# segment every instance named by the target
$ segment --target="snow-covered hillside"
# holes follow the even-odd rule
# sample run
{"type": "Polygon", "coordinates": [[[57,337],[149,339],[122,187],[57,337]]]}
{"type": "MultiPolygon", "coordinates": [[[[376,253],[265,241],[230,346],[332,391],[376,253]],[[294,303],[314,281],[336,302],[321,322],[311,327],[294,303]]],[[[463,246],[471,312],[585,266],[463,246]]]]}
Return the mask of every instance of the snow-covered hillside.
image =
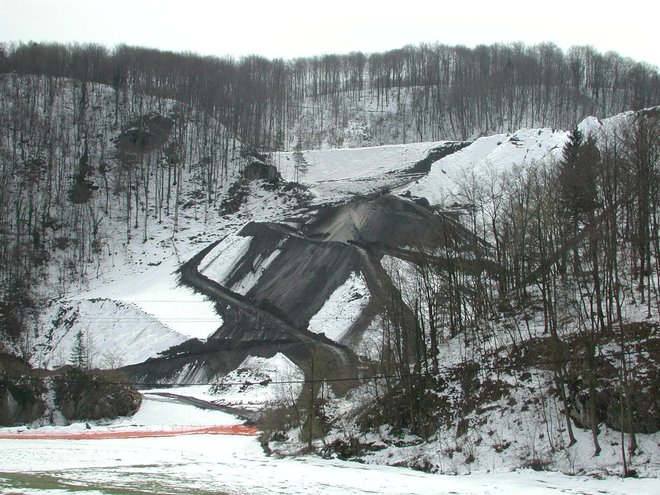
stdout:
{"type": "MultiPolygon", "coordinates": [[[[568,138],[569,131],[546,128],[539,129],[523,129],[513,133],[499,134],[478,138],[469,146],[457,152],[433,163],[430,173],[413,184],[404,186],[396,191],[401,192],[409,191],[415,196],[427,198],[432,205],[452,206],[455,202],[461,204],[470,199],[460,196],[461,189],[468,189],[475,183],[486,184],[497,187],[498,177],[513,169],[521,169],[544,165],[554,165],[562,158],[562,149],[568,138]]],[[[592,135],[597,139],[621,134],[623,127],[630,124],[635,117],[635,112],[626,112],[601,120],[589,116],[576,126],[586,136],[592,135]]]]}
{"type": "Polygon", "coordinates": [[[180,263],[195,254],[200,243],[214,239],[217,232],[233,224],[221,220],[221,201],[238,178],[245,160],[240,158],[240,143],[234,140],[233,149],[224,148],[229,133],[217,121],[205,119],[203,128],[200,113],[173,100],[123,91],[100,84],[82,84],[77,81],[34,76],[3,75],[0,81],[0,118],[3,126],[14,130],[0,136],[5,188],[19,207],[3,234],[21,230],[20,222],[34,222],[34,242],[12,248],[39,259],[29,273],[37,280],[29,288],[35,301],[49,301],[40,308],[23,343],[5,342],[9,348],[30,358],[34,366],[55,366],[68,362],[76,335],[82,330],[94,366],[105,367],[138,363],[190,338],[205,339],[223,323],[210,300],[179,285],[177,273],[180,263]],[[43,207],[43,219],[38,225],[32,217],[43,207]]]}
{"type": "Polygon", "coordinates": [[[409,190],[413,195],[427,198],[431,204],[449,206],[455,201],[463,202],[466,198],[458,198],[460,187],[469,185],[471,181],[481,181],[492,180],[514,167],[527,167],[544,162],[548,163],[559,158],[567,136],[567,132],[550,129],[528,129],[509,134],[500,134],[477,139],[472,145],[433,164],[430,173],[415,184],[405,187],[404,190],[409,190]]]}
{"type": "Polygon", "coordinates": [[[426,143],[415,143],[351,149],[308,150],[304,151],[279,153],[276,157],[275,161],[283,178],[288,181],[297,181],[309,188],[314,197],[314,204],[323,204],[346,201],[356,196],[374,194],[409,181],[404,173],[420,161],[426,158],[430,151],[446,143],[445,141],[426,143]]]}
{"type": "MultiPolygon", "coordinates": [[[[431,392],[439,410],[449,418],[460,409],[461,422],[444,429],[439,419],[436,430],[423,437],[387,424],[379,425],[371,407],[388,398],[383,383],[396,377],[383,364],[384,335],[393,296],[401,300],[399,322],[412,327],[434,310],[420,283],[419,254],[489,277],[494,255],[484,255],[493,239],[479,238],[442,207],[471,207],[467,192],[472,184],[497,187],[502,176],[512,170],[556,165],[570,132],[551,129],[525,129],[512,133],[482,137],[432,163],[429,173],[415,167],[434,151],[451,144],[445,141],[353,149],[302,150],[274,153],[267,161],[278,169],[284,183],[241,180],[241,169],[252,157],[216,157],[209,160],[228,160],[228,167],[211,189],[203,170],[206,154],[200,142],[191,137],[189,154],[179,172],[177,214],[159,211],[165,188],[121,200],[138,202],[128,220],[119,206],[103,218],[103,255],[86,267],[84,276],[40,313],[39,325],[25,344],[34,365],[54,368],[69,361],[78,335],[83,334],[93,366],[105,368],[125,367],[128,375],[144,384],[179,385],[178,389],[156,389],[152,393],[174,393],[251,413],[274,407],[303,409],[309,383],[322,383],[318,391],[311,387],[311,401],[322,400],[328,436],[310,443],[329,458],[338,454],[328,445],[356,447],[349,457],[376,464],[406,465],[434,472],[482,474],[527,466],[575,473],[619,474],[621,433],[603,424],[601,431],[602,456],[591,459],[590,431],[576,427],[577,447],[566,445],[561,400],[552,393],[555,377],[543,363],[510,364],[528,358],[518,346],[523,342],[542,355],[534,345],[548,336],[542,311],[537,307],[515,314],[507,308],[481,324],[479,336],[441,329],[431,392]],[[474,383],[492,386],[473,404],[467,391],[474,383]],[[328,392],[332,383],[357,382],[349,393],[328,392]],[[235,210],[223,210],[222,200],[239,198],[235,210]],[[445,245],[431,246],[443,234],[445,245]],[[240,181],[241,195],[230,187],[240,181]]],[[[639,451],[633,468],[642,476],[654,476],[660,464],[658,432],[637,435],[639,451]]],[[[270,447],[283,454],[305,450],[303,421],[280,429],[270,447]]],[[[585,134],[606,135],[633,117],[629,114],[602,121],[587,119],[579,125],[585,134]]],[[[657,321],[657,303],[650,304],[652,315],[649,319],[634,300],[624,300],[621,313],[629,322],[657,321]]],[[[150,399],[134,419],[157,417],[158,402],[150,399]]],[[[201,132],[191,116],[182,132],[190,137],[201,132]]],[[[110,105],[110,89],[100,88],[99,104],[110,105]]],[[[467,302],[459,301],[467,315],[473,310],[467,302]]],[[[427,283],[445,281],[425,274],[427,283]]],[[[165,159],[154,151],[153,162],[165,159]]],[[[616,342],[606,344],[616,354],[616,342]]],[[[93,196],[99,206],[105,198],[93,196]]],[[[566,336],[574,330],[566,323],[566,336]]]]}

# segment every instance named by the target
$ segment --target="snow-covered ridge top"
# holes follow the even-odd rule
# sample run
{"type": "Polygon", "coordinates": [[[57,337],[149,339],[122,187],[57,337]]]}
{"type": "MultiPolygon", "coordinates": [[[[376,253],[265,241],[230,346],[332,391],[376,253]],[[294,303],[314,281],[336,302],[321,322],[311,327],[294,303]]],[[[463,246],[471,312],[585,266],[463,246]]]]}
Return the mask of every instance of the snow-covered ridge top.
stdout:
{"type": "MultiPolygon", "coordinates": [[[[434,163],[430,173],[413,185],[405,186],[395,180],[397,173],[407,169],[427,157],[431,150],[448,142],[443,141],[388,145],[373,147],[312,150],[283,152],[275,155],[274,161],[284,179],[288,181],[298,181],[307,186],[317,198],[317,203],[345,200],[355,195],[372,193],[377,189],[394,189],[401,193],[409,191],[414,195],[425,197],[433,204],[442,204],[455,201],[461,184],[470,178],[495,177],[513,166],[526,167],[545,162],[552,162],[559,159],[570,130],[561,130],[550,128],[527,128],[512,133],[498,134],[478,138],[469,146],[434,163]]],[[[632,110],[601,120],[595,117],[588,117],[576,126],[586,135],[593,133],[611,134],[634,118],[638,113],[632,110]]]]}
{"type": "Polygon", "coordinates": [[[560,158],[568,132],[545,128],[543,129],[524,129],[511,134],[500,134],[479,138],[467,147],[434,163],[429,174],[414,184],[403,189],[410,191],[413,195],[427,198],[432,205],[449,204],[456,200],[462,185],[474,180],[493,178],[514,166],[523,167],[546,161],[551,161],[560,158]]]}
{"type": "Polygon", "coordinates": [[[623,128],[631,125],[632,121],[639,115],[650,113],[656,113],[660,112],[660,106],[646,108],[638,111],[627,111],[601,120],[595,117],[588,117],[578,124],[577,128],[582,132],[585,137],[592,135],[597,138],[601,136],[609,137],[619,132],[623,128]]]}

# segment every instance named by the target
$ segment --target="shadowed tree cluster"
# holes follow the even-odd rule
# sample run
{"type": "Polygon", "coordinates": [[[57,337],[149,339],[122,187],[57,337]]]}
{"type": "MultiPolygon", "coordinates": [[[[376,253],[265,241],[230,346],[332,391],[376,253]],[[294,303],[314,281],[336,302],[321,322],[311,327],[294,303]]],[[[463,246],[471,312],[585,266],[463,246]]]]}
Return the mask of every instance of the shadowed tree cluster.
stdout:
{"type": "Polygon", "coordinates": [[[325,138],[338,145],[342,144],[341,130],[356,118],[356,108],[369,103],[371,110],[360,117],[372,128],[371,144],[446,139],[463,139],[484,133],[513,131],[522,127],[546,127],[567,128],[588,115],[607,116],[626,110],[643,108],[657,104],[660,97],[657,69],[612,53],[602,54],[589,47],[574,47],[566,53],[551,43],[525,47],[522,43],[483,45],[472,48],[434,44],[410,45],[383,53],[328,55],[287,60],[249,56],[236,60],[175,53],[121,45],[111,50],[99,45],[70,45],[30,43],[5,45],[0,60],[0,70],[25,74],[39,74],[107,84],[115,89],[115,109],[126,90],[174,99],[202,110],[228,127],[234,136],[255,148],[276,149],[283,141],[289,148],[300,142],[305,147],[315,147],[325,138]]]}
{"type": "Polygon", "coordinates": [[[439,343],[459,337],[466,369],[451,371],[464,381],[468,367],[490,362],[505,348],[512,356],[535,352],[530,320],[539,314],[544,348],[540,365],[551,372],[568,446],[575,444],[574,424],[591,430],[595,456],[600,453],[599,426],[604,422],[620,432],[624,472],[637,448],[635,432],[655,432],[660,425],[650,418],[660,405],[652,384],[657,374],[657,317],[660,304],[660,259],[658,218],[660,191],[660,112],[656,109],[637,112],[610,133],[584,135],[578,128],[570,133],[558,163],[542,163],[464,181],[459,197],[463,199],[461,222],[472,231],[472,241],[454,233],[440,240],[435,249],[417,248],[415,256],[390,260],[388,269],[394,281],[383,317],[381,346],[373,374],[388,378],[374,384],[378,422],[407,428],[424,438],[436,430],[439,419],[449,408],[435,392],[446,388],[447,373],[441,370],[439,343]],[[652,323],[642,323],[625,309],[633,307],[652,323]]]}

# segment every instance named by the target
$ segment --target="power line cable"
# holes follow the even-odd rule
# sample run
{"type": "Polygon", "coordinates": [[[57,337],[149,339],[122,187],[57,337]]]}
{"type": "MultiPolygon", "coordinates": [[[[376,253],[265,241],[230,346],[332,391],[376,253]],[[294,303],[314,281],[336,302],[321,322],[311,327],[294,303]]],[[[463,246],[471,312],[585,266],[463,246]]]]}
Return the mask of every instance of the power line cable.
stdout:
{"type": "MultiPolygon", "coordinates": [[[[225,386],[266,385],[279,385],[328,383],[398,379],[411,378],[436,378],[440,375],[445,375],[452,372],[460,372],[499,371],[517,369],[528,369],[532,367],[571,363],[593,359],[586,356],[523,363],[519,364],[485,366],[471,362],[465,362],[460,365],[443,367],[439,372],[432,374],[418,373],[402,374],[374,375],[351,377],[292,380],[273,380],[267,379],[255,382],[245,381],[230,381],[202,382],[190,384],[177,384],[150,382],[143,382],[136,384],[142,387],[157,388],[189,387],[196,386],[216,386],[221,385],[225,386]]],[[[656,351],[660,351],[660,347],[647,349],[623,352],[615,352],[597,355],[594,359],[619,358],[624,356],[637,355],[656,351]]],[[[127,381],[104,381],[104,385],[133,385],[127,381]]],[[[56,374],[52,376],[63,376],[56,374]]]]}

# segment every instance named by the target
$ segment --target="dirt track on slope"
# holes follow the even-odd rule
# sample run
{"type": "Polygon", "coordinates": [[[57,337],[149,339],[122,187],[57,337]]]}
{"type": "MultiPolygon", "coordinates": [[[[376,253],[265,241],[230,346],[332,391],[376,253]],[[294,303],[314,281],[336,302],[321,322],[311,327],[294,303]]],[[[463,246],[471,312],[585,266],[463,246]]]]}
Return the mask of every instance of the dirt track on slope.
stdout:
{"type": "MultiPolygon", "coordinates": [[[[275,311],[275,308],[265,307],[249,300],[201,274],[198,270],[199,263],[216,244],[212,244],[184,264],[180,270],[182,281],[213,300],[224,307],[225,324],[210,340],[228,338],[232,340],[242,341],[249,344],[258,339],[262,344],[272,342],[275,348],[281,341],[287,341],[296,346],[307,349],[316,348],[322,352],[330,366],[336,373],[335,379],[351,375],[355,362],[355,357],[349,349],[327,338],[296,326],[275,311]]],[[[294,361],[304,361],[308,358],[306,354],[302,360],[295,355],[291,355],[294,361]]]]}

